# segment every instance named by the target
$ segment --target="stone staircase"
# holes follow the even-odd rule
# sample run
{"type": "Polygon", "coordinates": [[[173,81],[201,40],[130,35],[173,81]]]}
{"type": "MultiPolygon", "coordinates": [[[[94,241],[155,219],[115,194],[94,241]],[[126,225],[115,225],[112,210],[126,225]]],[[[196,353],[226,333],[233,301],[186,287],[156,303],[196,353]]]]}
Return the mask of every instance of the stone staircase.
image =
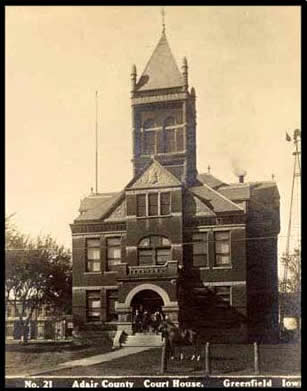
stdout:
{"type": "Polygon", "coordinates": [[[162,346],[162,341],[161,334],[147,333],[148,334],[141,333],[137,333],[133,335],[127,335],[125,339],[122,343],[122,347],[158,347],[162,346]]]}

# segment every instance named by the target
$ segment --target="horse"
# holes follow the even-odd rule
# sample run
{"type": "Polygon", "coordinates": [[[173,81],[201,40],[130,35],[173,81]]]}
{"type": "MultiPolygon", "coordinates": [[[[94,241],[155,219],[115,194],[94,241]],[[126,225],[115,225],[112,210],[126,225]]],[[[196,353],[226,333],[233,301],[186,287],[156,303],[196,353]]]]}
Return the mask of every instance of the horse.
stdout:
{"type": "Polygon", "coordinates": [[[162,331],[162,338],[166,338],[168,357],[173,361],[176,357],[175,352],[175,348],[177,345],[180,349],[179,359],[182,360],[184,359],[184,355],[183,351],[182,346],[187,345],[193,345],[194,349],[191,359],[192,360],[196,359],[198,362],[200,359],[200,355],[198,332],[194,329],[186,328],[182,328],[172,323],[169,319],[165,319],[160,328],[160,331],[162,331]]]}

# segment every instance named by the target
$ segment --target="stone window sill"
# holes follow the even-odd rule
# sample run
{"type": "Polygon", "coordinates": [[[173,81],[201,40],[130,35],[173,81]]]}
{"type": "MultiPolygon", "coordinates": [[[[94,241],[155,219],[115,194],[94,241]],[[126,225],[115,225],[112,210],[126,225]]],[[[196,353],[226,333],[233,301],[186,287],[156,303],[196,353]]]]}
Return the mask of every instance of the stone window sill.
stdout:
{"type": "Polygon", "coordinates": [[[192,268],[196,270],[210,270],[210,267],[208,266],[193,266],[192,268]]]}
{"type": "Polygon", "coordinates": [[[98,274],[102,274],[102,271],[99,271],[95,272],[85,272],[83,273],[88,275],[89,273],[90,275],[94,274],[94,275],[98,274]]]}
{"type": "Polygon", "coordinates": [[[230,266],[215,266],[211,269],[217,269],[215,270],[224,269],[232,269],[232,268],[231,264],[230,266]]]}
{"type": "Polygon", "coordinates": [[[136,216],[137,219],[148,219],[163,218],[170,217],[173,215],[171,214],[166,214],[168,215],[163,215],[147,216],[136,216]]]}

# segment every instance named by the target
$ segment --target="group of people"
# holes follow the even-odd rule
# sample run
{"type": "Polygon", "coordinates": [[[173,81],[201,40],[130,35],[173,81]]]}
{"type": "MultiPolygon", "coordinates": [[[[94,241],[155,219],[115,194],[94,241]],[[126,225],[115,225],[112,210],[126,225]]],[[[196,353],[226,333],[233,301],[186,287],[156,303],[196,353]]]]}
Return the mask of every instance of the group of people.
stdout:
{"type": "Polygon", "coordinates": [[[157,334],[159,333],[160,327],[164,319],[164,316],[161,310],[157,310],[152,312],[150,312],[146,310],[142,310],[142,308],[137,308],[134,310],[133,317],[133,333],[139,332],[143,332],[145,333],[151,331],[156,333],[157,334]]]}

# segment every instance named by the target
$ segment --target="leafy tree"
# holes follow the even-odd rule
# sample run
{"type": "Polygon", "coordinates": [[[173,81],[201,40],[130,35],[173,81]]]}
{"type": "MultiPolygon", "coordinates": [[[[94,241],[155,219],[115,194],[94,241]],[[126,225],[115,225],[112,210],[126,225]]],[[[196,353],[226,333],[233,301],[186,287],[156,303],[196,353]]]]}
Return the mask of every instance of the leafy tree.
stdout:
{"type": "MultiPolygon", "coordinates": [[[[286,255],[282,257],[281,261],[284,267],[287,267],[288,271],[286,280],[280,282],[280,303],[281,317],[282,321],[286,316],[294,317],[298,320],[300,318],[301,310],[301,253],[300,249],[295,249],[293,254],[286,255]]],[[[283,321],[282,323],[282,330],[285,331],[283,321]]]]}
{"type": "Polygon", "coordinates": [[[49,235],[33,239],[19,232],[9,216],[6,220],[5,232],[6,236],[6,268],[5,295],[6,301],[12,303],[15,309],[15,312],[19,318],[25,342],[27,339],[27,332],[30,321],[35,310],[48,303],[59,312],[65,311],[67,314],[71,309],[71,258],[70,254],[63,246],[59,246],[53,238],[49,235]]]}
{"type": "Polygon", "coordinates": [[[295,249],[293,254],[285,255],[281,259],[282,265],[288,269],[288,273],[287,280],[280,283],[280,288],[281,292],[300,293],[301,289],[301,253],[300,249],[295,249]]]}

